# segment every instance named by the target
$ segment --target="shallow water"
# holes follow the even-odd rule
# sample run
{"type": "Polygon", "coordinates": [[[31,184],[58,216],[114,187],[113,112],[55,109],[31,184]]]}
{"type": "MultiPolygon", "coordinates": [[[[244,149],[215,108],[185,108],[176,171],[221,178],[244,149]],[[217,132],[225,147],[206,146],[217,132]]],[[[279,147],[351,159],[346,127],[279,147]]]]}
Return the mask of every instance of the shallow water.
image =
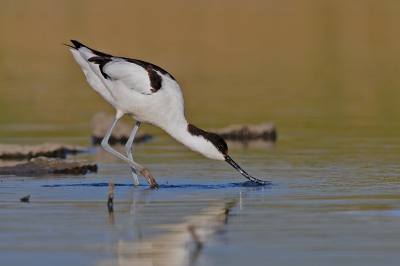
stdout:
{"type": "Polygon", "coordinates": [[[317,136],[303,132],[296,132],[282,137],[273,149],[233,149],[230,154],[243,168],[256,177],[274,182],[268,186],[249,186],[245,179],[226,163],[207,160],[187,150],[169,138],[159,137],[144,145],[137,145],[135,157],[150,169],[160,186],[159,190],[150,189],[141,177],[142,186],[134,187],[128,166],[98,148],[94,153],[77,156],[99,161],[99,172],[84,176],[0,177],[0,206],[2,217],[0,227],[0,255],[5,265],[20,264],[40,258],[43,265],[68,265],[72,263],[90,265],[217,265],[242,264],[263,265],[267,263],[285,265],[336,265],[340,263],[355,265],[397,265],[400,258],[399,224],[400,220],[400,173],[397,164],[399,158],[400,140],[392,140],[389,149],[385,139],[371,138],[358,142],[352,138],[336,138],[320,136],[320,142],[311,141],[317,136]],[[108,192],[107,182],[116,182],[114,212],[109,214],[106,204],[108,192]],[[203,245],[199,248],[189,230],[191,226],[203,245]],[[30,203],[23,203],[18,200],[27,194],[31,194],[30,203]]]}

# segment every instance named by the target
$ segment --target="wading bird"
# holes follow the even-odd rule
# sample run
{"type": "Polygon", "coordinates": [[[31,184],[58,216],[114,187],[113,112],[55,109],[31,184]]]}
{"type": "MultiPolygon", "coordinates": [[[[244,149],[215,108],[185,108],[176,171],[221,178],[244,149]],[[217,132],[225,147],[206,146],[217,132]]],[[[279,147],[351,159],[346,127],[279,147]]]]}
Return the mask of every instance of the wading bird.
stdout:
{"type": "Polygon", "coordinates": [[[139,185],[136,169],[144,175],[151,186],[157,189],[158,185],[148,169],[133,161],[132,150],[133,139],[141,123],[146,123],[157,126],[164,130],[174,138],[192,150],[201,154],[210,159],[223,160],[227,162],[246,178],[253,182],[261,184],[269,184],[270,182],[260,180],[251,176],[232,160],[228,154],[228,147],[224,139],[216,134],[202,130],[186,121],[183,95],[179,85],[173,76],[163,69],[153,64],[140,60],[114,56],[90,48],[72,39],[73,46],[68,45],[76,61],[82,69],[90,86],[106,100],[116,111],[115,119],[101,143],[104,149],[128,163],[131,167],[135,185],[139,185]],[[125,115],[137,121],[135,126],[125,146],[127,157],[113,149],[108,143],[109,138],[118,120],[125,115]]]}

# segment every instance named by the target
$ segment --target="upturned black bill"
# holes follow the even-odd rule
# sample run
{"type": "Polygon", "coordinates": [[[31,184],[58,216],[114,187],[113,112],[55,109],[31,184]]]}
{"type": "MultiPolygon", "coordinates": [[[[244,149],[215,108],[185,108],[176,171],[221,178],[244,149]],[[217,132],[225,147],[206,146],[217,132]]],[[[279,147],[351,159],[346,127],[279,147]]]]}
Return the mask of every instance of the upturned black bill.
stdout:
{"type": "Polygon", "coordinates": [[[246,178],[249,180],[258,184],[265,185],[271,184],[271,182],[269,181],[265,181],[255,178],[250,175],[245,171],[236,163],[228,156],[225,156],[225,161],[227,162],[233,167],[241,174],[246,178]]]}

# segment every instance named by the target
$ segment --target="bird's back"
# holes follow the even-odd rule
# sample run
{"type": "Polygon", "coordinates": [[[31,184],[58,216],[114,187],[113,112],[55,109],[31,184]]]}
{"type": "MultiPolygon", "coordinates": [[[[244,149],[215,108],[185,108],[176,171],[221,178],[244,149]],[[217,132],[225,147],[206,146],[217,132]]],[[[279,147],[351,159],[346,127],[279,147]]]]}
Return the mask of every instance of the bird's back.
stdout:
{"type": "Polygon", "coordinates": [[[88,82],[93,89],[97,92],[115,109],[139,121],[152,124],[161,127],[168,121],[176,123],[186,121],[184,117],[184,106],[182,93],[180,88],[174,77],[162,68],[150,63],[140,60],[113,56],[90,48],[76,41],[72,41],[75,47],[70,49],[75,59],[85,73],[88,82]]]}

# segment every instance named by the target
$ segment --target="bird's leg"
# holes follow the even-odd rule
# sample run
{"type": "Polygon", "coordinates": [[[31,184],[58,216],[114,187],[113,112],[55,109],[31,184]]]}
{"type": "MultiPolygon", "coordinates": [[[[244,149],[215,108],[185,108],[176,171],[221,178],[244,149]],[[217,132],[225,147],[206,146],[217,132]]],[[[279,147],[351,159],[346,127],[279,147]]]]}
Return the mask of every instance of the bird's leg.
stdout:
{"type": "MultiPolygon", "coordinates": [[[[132,148],[134,138],[136,134],[141,123],[142,122],[137,121],[133,130],[125,146],[125,149],[129,159],[133,161],[132,148]]],[[[133,177],[135,185],[137,186],[140,185],[139,182],[137,175],[136,169],[133,167],[131,167],[133,177]]]]}
{"type": "Polygon", "coordinates": [[[150,185],[154,188],[158,188],[158,185],[153,177],[150,173],[148,169],[138,164],[132,160],[131,160],[115,150],[111,148],[111,147],[108,142],[111,135],[112,131],[116,124],[119,118],[117,116],[109,129],[106,135],[102,141],[101,144],[104,149],[114,155],[128,163],[130,166],[135,168],[139,170],[145,177],[150,185]]]}

